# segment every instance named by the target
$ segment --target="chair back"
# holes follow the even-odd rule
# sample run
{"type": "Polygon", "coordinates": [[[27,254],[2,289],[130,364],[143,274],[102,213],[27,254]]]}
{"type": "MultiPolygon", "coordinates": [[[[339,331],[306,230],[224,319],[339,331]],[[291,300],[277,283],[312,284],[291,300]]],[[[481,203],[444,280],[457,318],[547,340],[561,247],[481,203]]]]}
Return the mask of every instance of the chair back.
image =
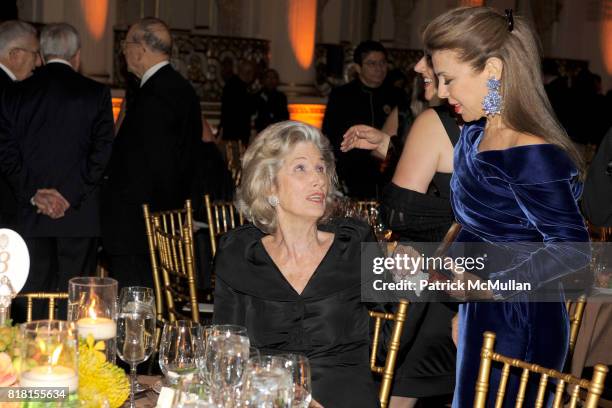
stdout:
{"type": "Polygon", "coordinates": [[[379,392],[379,397],[381,408],[386,408],[388,403],[400,342],[408,307],[408,301],[403,299],[399,301],[396,313],[388,313],[373,311],[369,311],[370,317],[374,319],[374,327],[370,360],[370,368],[372,372],[383,375],[379,392]],[[380,332],[383,320],[392,321],[394,322],[385,360],[384,368],[376,365],[376,358],[380,340],[380,332]]]}
{"type": "Polygon", "coordinates": [[[238,212],[232,201],[217,201],[213,202],[208,194],[204,198],[206,210],[207,221],[209,228],[209,232],[212,255],[214,257],[216,253],[217,243],[220,236],[228,231],[244,224],[244,218],[242,214],[238,212]]]}
{"type": "Polygon", "coordinates": [[[569,346],[568,355],[566,361],[571,364],[571,361],[578,336],[583,317],[586,304],[586,296],[582,294],[577,300],[573,301],[566,301],[566,306],[568,313],[570,317],[570,331],[569,346]]]}
{"type": "Polygon", "coordinates": [[[480,367],[475,389],[474,408],[486,408],[487,398],[491,368],[493,362],[498,362],[503,364],[501,376],[495,404],[496,408],[503,406],[506,388],[511,368],[517,368],[522,369],[518,394],[516,398],[516,407],[522,407],[525,398],[525,394],[530,373],[540,374],[540,378],[535,406],[537,408],[545,406],[546,389],[550,377],[558,380],[552,406],[558,408],[563,406],[564,391],[567,385],[570,397],[568,408],[573,408],[577,406],[581,388],[587,391],[586,397],[582,406],[586,408],[596,408],[604,387],[604,382],[608,369],[605,365],[599,364],[595,365],[592,380],[582,379],[534,364],[501,355],[494,352],[494,346],[496,335],[492,332],[485,332],[481,355],[480,367]]]}
{"type": "Polygon", "coordinates": [[[56,301],[61,300],[68,300],[68,293],[64,292],[32,292],[30,293],[21,293],[16,296],[18,298],[26,298],[26,322],[31,322],[32,318],[33,300],[48,300],[48,320],[55,320],[55,307],[56,301]]]}
{"type": "Polygon", "coordinates": [[[185,207],[180,209],[156,212],[151,212],[146,204],[143,206],[146,222],[146,227],[155,288],[158,320],[163,320],[166,316],[171,321],[182,319],[199,322],[199,315],[195,277],[195,264],[193,240],[193,223],[191,201],[186,199],[185,207]],[[190,314],[185,314],[184,310],[188,310],[190,314]]]}
{"type": "Polygon", "coordinates": [[[234,181],[234,185],[236,186],[240,183],[241,175],[241,158],[245,151],[246,150],[242,142],[242,141],[229,140],[225,142],[225,153],[228,170],[229,170],[234,181]]]}

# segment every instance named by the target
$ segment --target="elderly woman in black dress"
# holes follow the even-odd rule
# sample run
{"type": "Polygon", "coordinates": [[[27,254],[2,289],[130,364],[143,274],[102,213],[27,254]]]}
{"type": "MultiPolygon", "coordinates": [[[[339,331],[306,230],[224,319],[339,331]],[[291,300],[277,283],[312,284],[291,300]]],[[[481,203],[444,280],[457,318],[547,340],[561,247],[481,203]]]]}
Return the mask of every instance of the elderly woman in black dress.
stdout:
{"type": "Polygon", "coordinates": [[[369,336],[369,320],[366,306],[361,300],[360,254],[361,242],[369,240],[372,235],[368,225],[352,219],[341,219],[322,223],[328,213],[336,188],[336,178],[333,155],[328,140],[316,129],[300,122],[286,121],[267,127],[247,149],[243,158],[242,181],[237,193],[237,207],[253,223],[236,229],[222,237],[215,261],[216,282],[214,323],[245,325],[253,346],[266,351],[303,353],[309,358],[311,366],[313,398],[326,408],[343,407],[375,407],[379,405],[368,362],[369,336]]]}

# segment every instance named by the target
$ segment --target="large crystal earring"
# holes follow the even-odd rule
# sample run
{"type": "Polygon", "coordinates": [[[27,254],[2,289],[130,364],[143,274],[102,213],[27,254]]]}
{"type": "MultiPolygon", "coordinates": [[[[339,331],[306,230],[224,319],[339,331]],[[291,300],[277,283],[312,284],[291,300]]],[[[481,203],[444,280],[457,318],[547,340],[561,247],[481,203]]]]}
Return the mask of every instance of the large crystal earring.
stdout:
{"type": "Polygon", "coordinates": [[[268,196],[267,200],[270,205],[270,206],[274,207],[278,206],[279,202],[279,200],[277,196],[273,195],[269,196],[268,196]]]}
{"type": "Polygon", "coordinates": [[[501,113],[502,107],[502,98],[500,93],[501,85],[501,80],[491,78],[487,80],[487,84],[488,92],[484,99],[482,104],[484,112],[488,116],[493,116],[501,113]]]}

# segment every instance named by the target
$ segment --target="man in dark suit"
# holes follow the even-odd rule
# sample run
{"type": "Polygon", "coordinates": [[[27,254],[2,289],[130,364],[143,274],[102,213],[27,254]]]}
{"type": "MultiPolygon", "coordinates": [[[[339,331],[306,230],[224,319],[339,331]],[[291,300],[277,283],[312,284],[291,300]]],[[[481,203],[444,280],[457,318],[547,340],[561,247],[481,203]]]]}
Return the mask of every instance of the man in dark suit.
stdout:
{"type": "Polygon", "coordinates": [[[288,105],[286,95],[282,92],[278,90],[279,80],[279,75],[277,71],[273,69],[267,69],[263,76],[263,89],[257,94],[256,103],[256,110],[255,127],[257,132],[260,132],[268,126],[274,123],[280,122],[289,119],[288,105]]]}
{"type": "Polygon", "coordinates": [[[99,187],[112,150],[113,122],[109,88],[83,76],[76,71],[80,64],[80,39],[77,31],[69,24],[49,24],[41,31],[41,51],[46,64],[30,78],[12,87],[4,93],[0,113],[0,165],[18,199],[18,231],[25,237],[31,257],[30,273],[24,291],[67,291],[69,278],[92,275],[96,266],[97,238],[100,234],[99,205],[99,187]]]}
{"type": "Polygon", "coordinates": [[[368,199],[379,198],[384,180],[383,175],[380,171],[380,161],[373,156],[370,151],[355,149],[345,153],[340,150],[343,135],[352,125],[363,124],[381,129],[387,117],[394,107],[398,105],[405,96],[402,91],[384,82],[387,74],[387,52],[383,45],[375,41],[368,40],[361,43],[355,49],[353,57],[357,69],[358,77],[345,85],[333,89],[329,97],[322,126],[323,133],[329,138],[337,160],[338,177],[345,185],[348,195],[355,198],[368,199]]]}
{"type": "Polygon", "coordinates": [[[248,145],[251,137],[251,120],[256,108],[256,99],[249,89],[255,78],[255,67],[254,63],[248,60],[240,60],[238,67],[238,74],[230,77],[225,83],[222,94],[221,103],[221,116],[219,126],[222,140],[241,140],[244,146],[248,145]]]}
{"type": "Polygon", "coordinates": [[[137,22],[131,26],[122,45],[129,71],[140,77],[140,86],[127,108],[126,114],[116,138],[103,192],[102,220],[103,245],[108,256],[110,273],[123,286],[138,285],[152,287],[153,279],[149,261],[142,206],[145,202],[155,211],[184,207],[184,200],[189,198],[193,175],[193,158],[202,133],[202,126],[199,100],[191,84],[170,66],[169,61],[172,49],[172,39],[167,25],[159,19],[147,18],[137,22]]]}
{"type": "MultiPolygon", "coordinates": [[[[39,46],[36,29],[28,23],[14,20],[0,24],[0,93],[14,82],[22,80],[30,76],[35,68],[40,65],[39,46]]],[[[17,202],[5,176],[0,173],[0,228],[16,229],[17,207],[17,202]]]]}

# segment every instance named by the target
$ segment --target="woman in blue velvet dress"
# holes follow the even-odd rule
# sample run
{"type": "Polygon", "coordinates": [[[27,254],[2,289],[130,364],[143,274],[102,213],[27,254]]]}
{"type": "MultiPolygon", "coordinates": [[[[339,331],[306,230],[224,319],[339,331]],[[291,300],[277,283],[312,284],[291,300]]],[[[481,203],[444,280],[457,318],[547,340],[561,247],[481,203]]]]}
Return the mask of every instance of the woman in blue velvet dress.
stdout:
{"type": "MultiPolygon", "coordinates": [[[[424,34],[424,40],[439,80],[438,93],[450,103],[466,122],[455,150],[451,200],[456,218],[463,228],[457,241],[511,245],[526,249],[514,253],[511,262],[481,278],[504,282],[515,279],[533,284],[530,292],[487,292],[479,294],[491,302],[468,301],[460,306],[458,356],[454,407],[472,407],[484,331],[494,331],[497,336],[495,349],[500,353],[558,370],[562,369],[568,345],[569,327],[560,278],[581,268],[589,261],[588,244],[567,245],[588,240],[588,234],[576,203],[581,190],[579,156],[553,114],[541,81],[539,53],[535,34],[524,19],[483,7],[453,9],[430,22],[424,34]],[[547,302],[535,302],[544,289],[548,295],[547,302]],[[538,242],[538,250],[533,249],[527,242],[538,242]],[[493,302],[492,298],[505,298],[504,302],[493,302]]],[[[520,372],[511,374],[506,393],[506,406],[513,406],[518,388],[520,372]]],[[[487,406],[493,406],[501,367],[493,366],[487,406]]],[[[538,377],[530,379],[525,406],[533,406],[538,377]]]]}

